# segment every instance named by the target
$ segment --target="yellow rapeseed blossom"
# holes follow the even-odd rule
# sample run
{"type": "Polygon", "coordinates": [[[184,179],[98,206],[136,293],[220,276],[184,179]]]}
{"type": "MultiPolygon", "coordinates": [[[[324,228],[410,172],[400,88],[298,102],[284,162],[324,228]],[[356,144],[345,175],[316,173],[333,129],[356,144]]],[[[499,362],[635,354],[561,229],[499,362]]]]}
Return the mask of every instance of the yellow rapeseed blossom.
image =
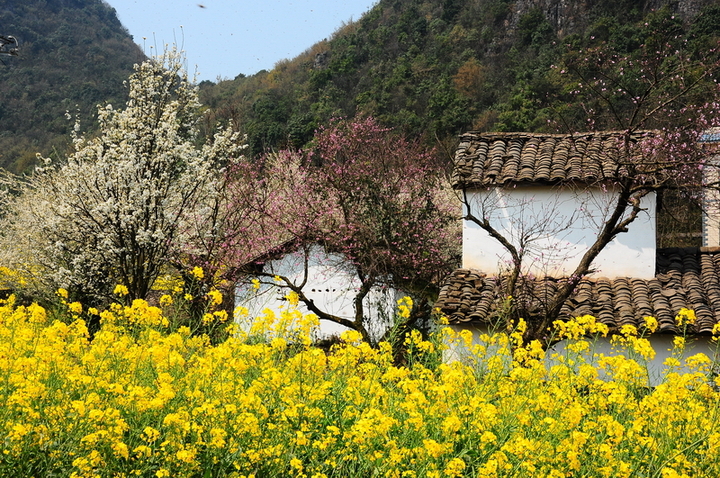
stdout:
{"type": "Polygon", "coordinates": [[[204,271],[201,267],[197,266],[190,271],[190,272],[193,277],[198,280],[202,280],[205,276],[204,271]]]}
{"type": "Polygon", "coordinates": [[[288,304],[291,308],[295,308],[298,306],[299,302],[299,295],[294,291],[290,291],[286,294],[286,298],[288,302],[288,304]]]}
{"type": "Polygon", "coordinates": [[[675,320],[678,326],[682,326],[690,324],[690,325],[695,324],[696,320],[696,316],[694,311],[686,308],[681,308],[676,317],[675,316],[675,320]]]}
{"type": "Polygon", "coordinates": [[[646,328],[650,333],[654,333],[657,329],[659,325],[659,324],[656,318],[651,316],[647,316],[645,317],[644,318],[644,323],[646,328]]]}
{"type": "Polygon", "coordinates": [[[462,476],[466,466],[465,462],[460,458],[456,457],[449,460],[444,470],[444,475],[450,477],[457,477],[462,476]]]}
{"type": "Polygon", "coordinates": [[[169,292],[178,293],[182,291],[185,285],[183,281],[180,277],[174,276],[168,274],[159,276],[153,285],[153,290],[165,291],[169,292]]]}
{"type": "Polygon", "coordinates": [[[684,337],[680,336],[675,336],[673,339],[673,345],[676,350],[681,351],[685,348],[685,345],[686,341],[684,337]]]}
{"type": "Polygon", "coordinates": [[[413,305],[413,302],[411,298],[406,295],[397,301],[398,307],[398,315],[407,320],[410,316],[413,305]]]}
{"type": "Polygon", "coordinates": [[[218,290],[214,289],[213,289],[208,292],[208,296],[209,300],[211,306],[216,306],[221,304],[223,300],[223,296],[222,295],[218,290]]]}
{"type": "Polygon", "coordinates": [[[128,289],[125,285],[119,284],[117,285],[116,285],[114,289],[113,294],[121,296],[125,296],[129,294],[129,290],[128,289]]]}
{"type": "MultiPolygon", "coordinates": [[[[456,334],[455,347],[467,346],[470,360],[438,364],[428,360],[397,360],[397,344],[368,345],[358,331],[348,331],[331,348],[313,348],[311,336],[318,317],[298,312],[291,305],[256,318],[267,335],[238,334],[216,344],[188,327],[170,329],[161,309],[139,300],[128,305],[114,304],[99,313],[102,322],[90,341],[86,323],[70,311],[62,322],[39,306],[16,306],[12,300],[0,303],[0,397],[4,404],[0,427],[6,438],[0,475],[15,476],[18,470],[32,469],[37,477],[63,470],[69,476],[194,476],[206,473],[219,477],[284,476],[318,477],[376,475],[386,477],[490,477],[523,476],[566,477],[694,476],[699,469],[709,476],[720,476],[720,434],[716,433],[719,397],[710,353],[687,356],[674,349],[661,383],[649,389],[646,362],[652,355],[649,340],[628,328],[618,335],[616,355],[594,354],[591,343],[603,331],[591,315],[560,322],[557,330],[566,336],[568,352],[549,361],[540,341],[522,342],[519,327],[505,333],[456,334]]],[[[416,331],[406,335],[412,353],[432,351],[433,340],[416,331]]],[[[208,321],[223,321],[222,312],[209,310],[208,321]]]]}
{"type": "Polygon", "coordinates": [[[77,314],[81,314],[82,312],[82,304],[79,302],[73,302],[69,304],[68,303],[68,308],[72,313],[77,314]]]}

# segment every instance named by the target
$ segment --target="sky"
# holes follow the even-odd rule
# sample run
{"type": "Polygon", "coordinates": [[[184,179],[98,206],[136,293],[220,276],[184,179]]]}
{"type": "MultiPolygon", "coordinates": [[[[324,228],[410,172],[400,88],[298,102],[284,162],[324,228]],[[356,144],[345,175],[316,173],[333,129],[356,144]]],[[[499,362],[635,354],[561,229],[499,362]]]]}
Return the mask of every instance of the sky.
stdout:
{"type": "Polygon", "coordinates": [[[252,0],[104,0],[116,10],[119,19],[148,56],[167,44],[175,43],[186,52],[189,74],[194,74],[197,67],[198,81],[235,78],[239,74],[251,75],[263,69],[270,70],[280,60],[294,58],[318,42],[329,37],[345,22],[356,21],[375,4],[375,0],[252,0]]]}

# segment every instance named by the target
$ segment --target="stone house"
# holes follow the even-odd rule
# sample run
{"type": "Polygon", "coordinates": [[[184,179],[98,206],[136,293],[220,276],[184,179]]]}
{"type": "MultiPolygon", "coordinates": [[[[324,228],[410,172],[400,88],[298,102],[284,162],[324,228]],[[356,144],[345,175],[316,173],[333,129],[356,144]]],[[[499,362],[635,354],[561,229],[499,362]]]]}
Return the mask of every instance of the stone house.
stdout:
{"type": "MultiPolygon", "coordinates": [[[[624,173],[618,146],[621,132],[598,132],[571,135],[516,133],[468,133],[462,136],[455,157],[453,187],[462,193],[466,209],[489,224],[525,255],[521,273],[526,308],[543,309],[543,298],[550,297],[560,284],[571,273],[582,256],[593,243],[617,196],[612,182],[624,173]]],[[[583,279],[562,307],[560,319],[591,314],[615,331],[625,324],[632,324],[642,330],[645,316],[656,316],[660,326],[652,336],[656,351],[666,350],[669,337],[682,332],[698,338],[692,348],[713,355],[716,347],[709,337],[715,324],[720,320],[720,243],[693,248],[656,248],[657,198],[655,191],[640,198],[642,211],[625,232],[617,235],[593,261],[592,272],[583,279]],[[694,310],[698,321],[684,330],[679,330],[674,319],[681,307],[694,310]]],[[[463,265],[445,281],[436,304],[455,329],[469,328],[477,332],[491,327],[493,314],[502,302],[511,259],[506,248],[485,229],[466,219],[463,224],[463,265]]],[[[662,352],[655,361],[663,361],[662,352]]],[[[640,132],[638,138],[651,132],[640,132]]]]}

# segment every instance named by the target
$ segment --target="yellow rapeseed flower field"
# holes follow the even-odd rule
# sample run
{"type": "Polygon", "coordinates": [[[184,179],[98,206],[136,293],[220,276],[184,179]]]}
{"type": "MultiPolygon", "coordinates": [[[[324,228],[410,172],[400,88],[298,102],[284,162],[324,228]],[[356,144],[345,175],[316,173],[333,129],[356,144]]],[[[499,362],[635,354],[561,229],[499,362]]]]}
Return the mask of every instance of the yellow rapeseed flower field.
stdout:
{"type": "MultiPolygon", "coordinates": [[[[670,366],[660,386],[648,388],[647,372],[629,356],[650,357],[647,340],[626,329],[614,341],[630,353],[584,362],[592,344],[583,337],[608,332],[590,316],[556,324],[557,333],[570,341],[565,355],[548,358],[538,343],[522,344],[522,323],[511,333],[485,336],[486,346],[473,345],[466,335],[445,330],[429,340],[416,333],[406,336],[407,362],[399,366],[388,343],[372,348],[351,331],[329,352],[313,347],[309,338],[317,320],[292,308],[258,318],[250,336],[237,331],[217,345],[185,328],[170,331],[162,310],[139,301],[101,311],[101,328],[90,340],[80,305],[68,304],[67,321],[54,320],[39,306],[16,306],[12,298],[0,305],[0,425],[3,437],[0,476],[143,477],[491,477],[665,477],[720,476],[719,394],[712,361],[701,355],[684,358],[681,343],[673,357],[691,370],[681,375],[670,366]],[[435,359],[445,344],[469,347],[466,361],[443,364],[435,359]]],[[[401,302],[399,315],[408,314],[410,300],[401,302]]],[[[689,310],[680,319],[692,320],[689,310]]]]}

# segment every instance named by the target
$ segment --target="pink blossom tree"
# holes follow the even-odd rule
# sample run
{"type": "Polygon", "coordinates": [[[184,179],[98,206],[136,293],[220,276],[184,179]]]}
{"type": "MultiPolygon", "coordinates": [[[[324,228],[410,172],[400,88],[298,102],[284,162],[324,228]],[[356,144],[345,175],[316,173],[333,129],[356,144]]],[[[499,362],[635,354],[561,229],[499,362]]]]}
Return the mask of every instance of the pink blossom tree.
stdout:
{"type": "MultiPolygon", "coordinates": [[[[198,209],[194,220],[186,222],[188,241],[182,251],[173,258],[175,269],[186,274],[195,267],[201,267],[205,274],[200,280],[196,277],[185,281],[196,289],[188,292],[200,302],[203,291],[215,287],[223,291],[225,305],[229,313],[234,309],[235,289],[238,281],[247,276],[249,268],[261,257],[280,252],[290,244],[313,243],[325,207],[319,204],[309,184],[308,169],[301,166],[302,158],[297,152],[281,151],[257,160],[240,157],[225,166],[217,187],[204,198],[205,207],[198,209]]],[[[199,310],[205,306],[201,303],[197,303],[199,310]]]]}
{"type": "Polygon", "coordinates": [[[304,151],[285,151],[267,156],[261,166],[242,165],[237,167],[231,186],[233,198],[228,207],[244,213],[229,229],[223,249],[233,257],[232,263],[242,265],[236,272],[254,275],[265,282],[293,290],[305,306],[319,317],[356,330],[369,340],[368,314],[363,301],[374,287],[388,287],[401,290],[425,302],[437,294],[439,282],[458,262],[460,238],[455,196],[444,185],[444,174],[432,151],[381,126],[372,117],[358,120],[338,120],[317,132],[312,147],[304,151]],[[320,309],[306,294],[308,255],[313,245],[323,246],[326,251],[342,256],[359,284],[352,299],[354,306],[354,317],[341,317],[320,309]],[[268,253],[283,253],[289,249],[305,251],[303,280],[279,277],[254,267],[255,259],[268,253]]]}

